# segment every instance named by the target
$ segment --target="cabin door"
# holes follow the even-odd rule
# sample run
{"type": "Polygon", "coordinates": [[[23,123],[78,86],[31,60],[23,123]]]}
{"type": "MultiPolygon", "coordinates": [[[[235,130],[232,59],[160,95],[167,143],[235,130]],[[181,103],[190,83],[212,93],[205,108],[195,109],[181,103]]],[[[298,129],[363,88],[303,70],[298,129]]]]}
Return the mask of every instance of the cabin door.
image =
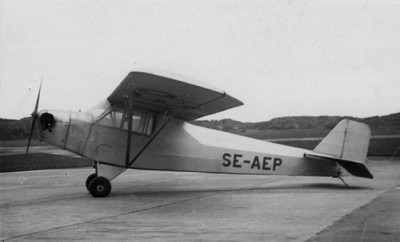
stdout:
{"type": "Polygon", "coordinates": [[[155,115],[146,112],[134,111],[132,117],[132,123],[130,139],[130,145],[128,148],[128,121],[126,113],[122,107],[114,107],[99,118],[93,125],[89,140],[90,149],[94,160],[110,164],[114,164],[120,166],[126,166],[126,154],[129,149],[129,161],[133,158],[148,141],[155,127],[155,115]]]}

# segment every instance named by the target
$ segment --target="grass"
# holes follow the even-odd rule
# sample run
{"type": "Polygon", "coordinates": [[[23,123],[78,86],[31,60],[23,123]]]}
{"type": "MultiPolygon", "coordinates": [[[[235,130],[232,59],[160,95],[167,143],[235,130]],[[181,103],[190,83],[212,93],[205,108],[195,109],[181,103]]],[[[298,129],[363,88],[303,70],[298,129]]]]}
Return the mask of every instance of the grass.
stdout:
{"type": "MultiPolygon", "coordinates": [[[[26,147],[28,142],[28,140],[8,140],[4,141],[0,140],[0,147],[26,147]]],[[[42,146],[47,145],[46,143],[40,142],[37,140],[32,140],[30,146],[42,146]]]]}
{"type": "Polygon", "coordinates": [[[0,156],[0,172],[6,172],[25,171],[34,170],[55,169],[76,168],[87,167],[91,167],[93,163],[91,160],[84,158],[79,158],[64,156],[48,154],[30,154],[26,156],[24,155],[18,155],[0,156]]]}
{"type": "Polygon", "coordinates": [[[394,139],[387,138],[389,139],[383,138],[385,139],[371,139],[370,141],[369,150],[368,154],[372,156],[391,156],[395,154],[396,156],[400,156],[400,138],[392,138],[394,139]]]}

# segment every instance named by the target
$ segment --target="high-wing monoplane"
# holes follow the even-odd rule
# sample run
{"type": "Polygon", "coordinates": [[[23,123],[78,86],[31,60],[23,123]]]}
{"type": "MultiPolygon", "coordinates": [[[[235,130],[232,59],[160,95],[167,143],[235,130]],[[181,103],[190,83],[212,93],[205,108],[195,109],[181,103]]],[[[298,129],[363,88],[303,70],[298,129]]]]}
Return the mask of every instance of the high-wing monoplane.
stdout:
{"type": "Polygon", "coordinates": [[[111,181],[127,169],[136,169],[241,174],[341,177],[344,171],[359,177],[369,178],[373,177],[365,165],[371,131],[367,125],[349,120],[342,120],[321,142],[314,150],[301,149],[249,138],[193,125],[187,122],[209,115],[242,105],[243,103],[219,89],[185,78],[153,72],[136,71],[130,73],[108,97],[98,105],[86,112],[78,112],[54,110],[43,110],[38,112],[39,93],[33,117],[27,153],[35,124],[39,127],[40,140],[87,158],[93,160],[95,172],[87,177],[86,186],[89,192],[95,197],[106,197],[111,191],[111,181]]]}

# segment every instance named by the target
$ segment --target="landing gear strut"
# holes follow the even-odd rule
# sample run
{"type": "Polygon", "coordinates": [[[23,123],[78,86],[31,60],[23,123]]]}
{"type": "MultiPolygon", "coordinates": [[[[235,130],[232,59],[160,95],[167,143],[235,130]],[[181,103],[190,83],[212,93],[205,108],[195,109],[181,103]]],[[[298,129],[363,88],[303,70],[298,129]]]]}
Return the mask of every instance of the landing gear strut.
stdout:
{"type": "Polygon", "coordinates": [[[111,185],[110,181],[107,178],[99,176],[101,177],[99,177],[95,174],[91,174],[87,179],[86,184],[88,183],[88,189],[92,196],[95,197],[104,197],[108,196],[111,191],[111,185]],[[88,182],[89,180],[89,184],[88,182]]]}

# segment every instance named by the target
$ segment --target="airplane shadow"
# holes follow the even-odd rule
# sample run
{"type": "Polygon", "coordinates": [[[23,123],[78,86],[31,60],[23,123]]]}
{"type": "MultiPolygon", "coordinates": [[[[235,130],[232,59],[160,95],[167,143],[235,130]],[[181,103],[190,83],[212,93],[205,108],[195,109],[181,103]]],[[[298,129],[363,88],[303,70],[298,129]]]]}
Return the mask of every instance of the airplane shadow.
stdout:
{"type": "MultiPolygon", "coordinates": [[[[312,184],[298,184],[301,188],[310,189],[312,188],[321,189],[348,190],[373,190],[373,188],[364,186],[360,186],[350,185],[347,186],[343,184],[322,183],[314,183],[312,184]]],[[[291,187],[295,187],[293,186],[288,186],[288,188],[291,187]]]]}
{"type": "Polygon", "coordinates": [[[126,188],[118,188],[113,191],[109,196],[117,196],[121,197],[128,196],[173,196],[187,194],[195,194],[218,193],[244,193],[248,194],[253,193],[264,193],[268,194],[277,193],[285,193],[289,192],[294,193],[308,193],[312,192],[316,193],[320,192],[322,193],[327,190],[333,191],[360,190],[374,190],[370,187],[358,186],[351,186],[353,185],[346,186],[343,184],[319,183],[312,183],[314,184],[307,183],[303,184],[299,183],[300,184],[288,184],[280,185],[268,184],[259,186],[255,185],[254,187],[244,187],[236,188],[238,187],[220,188],[217,187],[213,188],[208,188],[188,189],[176,187],[169,187],[165,189],[159,188],[157,190],[149,187],[149,190],[144,190],[147,188],[142,186],[140,190],[135,190],[134,184],[127,189],[126,188]]]}

